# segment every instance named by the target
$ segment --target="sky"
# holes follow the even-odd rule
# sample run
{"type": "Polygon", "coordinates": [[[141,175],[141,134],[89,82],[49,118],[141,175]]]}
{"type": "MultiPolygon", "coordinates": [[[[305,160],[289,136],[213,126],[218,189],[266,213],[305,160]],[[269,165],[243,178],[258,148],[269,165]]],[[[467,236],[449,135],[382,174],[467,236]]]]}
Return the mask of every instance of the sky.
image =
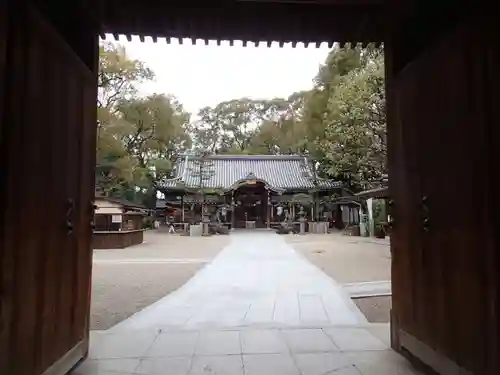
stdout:
{"type": "MultiPolygon", "coordinates": [[[[201,40],[195,46],[187,38],[181,46],[176,39],[170,45],[160,38],[155,44],[148,38],[142,43],[137,37],[128,42],[123,38],[118,41],[124,45],[130,58],[142,60],[156,75],[155,81],[141,86],[141,94],[162,93],[175,95],[188,111],[195,115],[202,107],[215,105],[220,102],[240,97],[261,98],[286,97],[295,91],[306,90],[312,88],[312,80],[326,57],[329,50],[326,44],[316,48],[312,45],[306,49],[302,43],[293,49],[289,44],[281,48],[275,43],[270,48],[263,44],[257,47],[250,43],[244,48],[240,42],[235,42],[232,48],[227,41],[218,46],[212,40],[207,47],[201,40]]],[[[112,37],[107,37],[106,41],[113,41],[112,37]]]]}

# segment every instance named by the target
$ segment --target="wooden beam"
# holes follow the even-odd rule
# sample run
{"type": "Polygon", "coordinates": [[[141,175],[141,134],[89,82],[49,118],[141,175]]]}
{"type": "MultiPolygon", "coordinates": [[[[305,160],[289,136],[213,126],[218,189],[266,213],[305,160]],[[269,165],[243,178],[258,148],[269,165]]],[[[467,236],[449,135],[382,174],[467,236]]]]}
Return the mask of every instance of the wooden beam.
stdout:
{"type": "Polygon", "coordinates": [[[220,6],[208,5],[202,6],[189,0],[179,3],[160,3],[151,0],[137,1],[121,1],[116,3],[110,0],[101,3],[102,32],[116,34],[172,38],[185,38],[211,40],[240,40],[244,42],[269,42],[276,41],[282,44],[288,42],[318,43],[339,41],[352,42],[383,42],[387,15],[382,5],[376,4],[365,5],[355,4],[335,5],[322,3],[222,2],[220,6]]]}

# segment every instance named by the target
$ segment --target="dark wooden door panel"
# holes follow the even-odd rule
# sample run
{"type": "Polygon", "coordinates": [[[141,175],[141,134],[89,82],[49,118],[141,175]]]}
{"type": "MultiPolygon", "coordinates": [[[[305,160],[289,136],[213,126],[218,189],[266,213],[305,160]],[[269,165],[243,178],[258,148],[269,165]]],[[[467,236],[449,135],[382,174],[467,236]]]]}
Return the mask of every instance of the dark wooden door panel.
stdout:
{"type": "Polygon", "coordinates": [[[414,83],[399,77],[390,76],[387,82],[388,104],[390,108],[388,115],[388,153],[390,188],[390,195],[393,202],[390,209],[394,222],[391,236],[393,315],[398,319],[400,325],[412,333],[417,331],[420,317],[416,292],[419,275],[416,271],[415,265],[422,261],[421,253],[422,247],[420,210],[421,193],[420,168],[420,162],[418,158],[420,144],[418,140],[421,136],[418,127],[413,126],[413,118],[406,118],[407,113],[421,112],[418,106],[418,100],[421,95],[421,87],[412,87],[409,91],[407,86],[414,83]]]}
{"type": "MultiPolygon", "coordinates": [[[[491,125],[494,121],[489,115],[491,85],[498,84],[487,77],[488,68],[483,57],[490,55],[495,43],[484,43],[488,37],[492,38],[482,23],[464,25],[452,32],[409,65],[392,80],[392,93],[389,97],[389,133],[401,134],[399,141],[390,140],[391,195],[396,198],[397,213],[395,233],[396,242],[393,246],[393,307],[401,332],[407,343],[422,343],[433,351],[437,358],[452,360],[441,369],[445,373],[454,373],[459,367],[477,374],[490,374],[495,363],[491,348],[496,342],[491,327],[494,323],[491,314],[496,284],[495,272],[491,265],[497,238],[493,221],[494,184],[488,179],[477,176],[487,176],[495,170],[491,149],[491,125]],[[396,157],[402,157],[405,163],[397,161],[396,157]]],[[[412,344],[407,349],[418,357],[423,354],[416,349],[420,344],[412,344]]]]}
{"type": "Polygon", "coordinates": [[[488,176],[486,183],[493,186],[487,199],[492,208],[489,215],[490,221],[496,230],[496,237],[492,239],[493,246],[488,246],[489,251],[486,255],[487,265],[487,293],[489,299],[487,322],[490,333],[488,340],[488,367],[493,375],[500,373],[500,366],[499,355],[500,351],[499,342],[499,335],[494,333],[499,331],[499,317],[500,305],[499,284],[499,264],[500,230],[500,219],[499,215],[500,209],[500,172],[500,112],[496,109],[500,101],[500,93],[497,86],[500,81],[500,72],[497,65],[500,60],[500,26],[497,21],[491,33],[483,40],[487,41],[487,46],[495,46],[495,48],[488,48],[484,60],[487,70],[485,78],[490,84],[485,93],[485,115],[489,126],[487,134],[488,142],[488,159],[490,160],[488,176]]]}
{"type": "Polygon", "coordinates": [[[4,123],[3,118],[4,94],[6,74],[5,76],[6,55],[7,43],[8,28],[7,5],[4,1],[0,5],[0,146],[2,143],[3,133],[2,131],[4,123]]]}
{"type": "Polygon", "coordinates": [[[95,142],[95,116],[96,78],[36,10],[20,4],[12,8],[9,15],[12,32],[9,36],[8,65],[10,78],[6,87],[7,92],[4,118],[9,126],[2,163],[7,174],[3,198],[6,204],[2,257],[2,328],[0,332],[0,373],[22,375],[63,374],[85,355],[88,347],[88,323],[91,268],[90,225],[92,214],[90,203],[93,197],[93,177],[95,142]]]}
{"type": "MultiPolygon", "coordinates": [[[[3,240],[5,227],[3,223],[6,221],[5,212],[5,203],[3,199],[0,199],[0,372],[2,371],[1,358],[8,356],[7,328],[5,323],[8,319],[6,302],[7,298],[7,292],[3,289],[5,276],[4,266],[6,259],[3,240]]],[[[1,1],[0,5],[0,160],[4,160],[4,154],[1,150],[4,150],[5,128],[4,114],[3,109],[4,107],[6,83],[5,85],[6,76],[5,72],[6,60],[6,53],[8,33],[8,21],[7,4],[1,1]]],[[[0,176],[0,197],[4,196],[5,188],[5,180],[0,176]]],[[[0,161],[0,171],[4,170],[3,169],[4,164],[0,161]]]]}

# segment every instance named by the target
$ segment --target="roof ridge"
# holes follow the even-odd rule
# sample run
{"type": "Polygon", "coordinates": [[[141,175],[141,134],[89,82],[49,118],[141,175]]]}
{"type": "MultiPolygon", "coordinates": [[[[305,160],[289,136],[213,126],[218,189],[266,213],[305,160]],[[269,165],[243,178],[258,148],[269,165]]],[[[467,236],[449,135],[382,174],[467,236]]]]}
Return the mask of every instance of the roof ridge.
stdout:
{"type": "MultiPolygon", "coordinates": [[[[225,160],[236,159],[259,160],[301,160],[308,156],[300,155],[279,155],[257,154],[215,154],[213,155],[208,155],[204,157],[207,159],[214,159],[225,160]]],[[[197,159],[201,157],[187,154],[184,154],[179,156],[183,159],[187,159],[189,157],[192,159],[197,159]]]]}

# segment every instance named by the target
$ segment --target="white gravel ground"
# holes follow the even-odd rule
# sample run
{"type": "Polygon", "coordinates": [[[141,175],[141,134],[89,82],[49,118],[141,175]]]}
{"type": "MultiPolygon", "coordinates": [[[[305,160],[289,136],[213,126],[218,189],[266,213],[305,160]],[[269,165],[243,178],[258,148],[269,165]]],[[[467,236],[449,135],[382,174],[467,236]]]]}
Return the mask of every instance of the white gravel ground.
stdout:
{"type": "Polygon", "coordinates": [[[227,236],[214,236],[206,238],[186,237],[150,231],[145,233],[145,243],[125,249],[107,250],[94,250],[94,256],[91,317],[91,330],[105,330],[182,286],[189,279],[201,268],[218,254],[229,240],[227,236]]]}

